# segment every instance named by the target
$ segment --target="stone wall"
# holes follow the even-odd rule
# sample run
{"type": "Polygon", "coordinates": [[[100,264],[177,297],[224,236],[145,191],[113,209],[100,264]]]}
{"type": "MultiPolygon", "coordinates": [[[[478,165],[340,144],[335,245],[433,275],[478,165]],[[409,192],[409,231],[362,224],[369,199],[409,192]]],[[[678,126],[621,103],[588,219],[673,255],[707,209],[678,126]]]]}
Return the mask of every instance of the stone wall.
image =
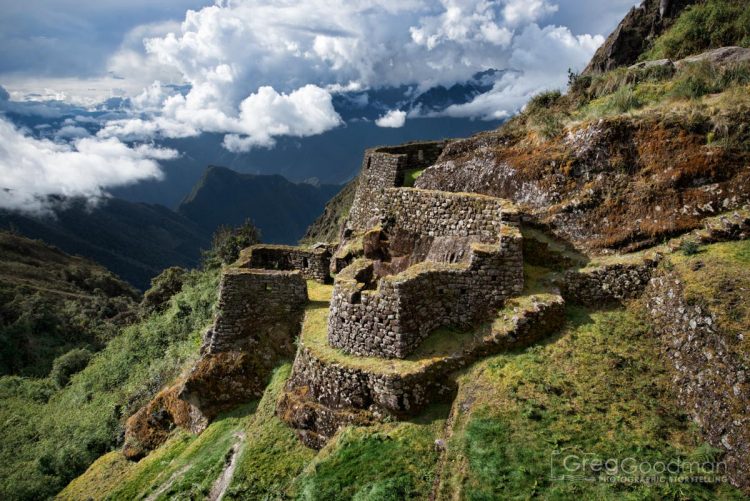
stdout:
{"type": "Polygon", "coordinates": [[[408,232],[434,237],[476,237],[478,241],[485,243],[498,242],[501,229],[504,223],[518,224],[520,219],[518,210],[512,203],[498,198],[475,194],[459,193],[411,188],[392,188],[385,191],[386,195],[382,212],[385,217],[393,220],[395,225],[408,232]]]}
{"type": "Polygon", "coordinates": [[[307,299],[307,285],[300,272],[294,272],[233,268],[226,269],[223,274],[219,289],[218,311],[213,327],[205,334],[202,353],[215,353],[230,350],[237,346],[257,344],[261,333],[280,323],[287,323],[290,318],[297,318],[296,325],[301,321],[307,299]]]}
{"type": "Polygon", "coordinates": [[[244,268],[275,270],[299,270],[303,277],[323,283],[331,282],[330,271],[331,251],[325,246],[309,248],[281,245],[255,245],[243,251],[238,262],[238,266],[244,268]]]}
{"type": "Polygon", "coordinates": [[[415,370],[404,372],[383,372],[377,368],[367,369],[329,362],[318,357],[314,351],[301,343],[285,393],[277,406],[277,414],[298,431],[303,441],[309,446],[320,448],[342,425],[361,424],[388,416],[403,418],[415,415],[430,403],[452,395],[455,386],[449,375],[476,360],[505,350],[527,345],[548,335],[564,323],[564,302],[558,294],[545,294],[532,297],[525,306],[514,308],[514,315],[503,328],[465,347],[461,352],[440,358],[415,370]]]}
{"type": "Polygon", "coordinates": [[[640,297],[647,285],[658,262],[656,259],[647,258],[639,262],[624,264],[614,264],[581,271],[577,270],[566,271],[560,285],[563,296],[567,301],[594,307],[599,307],[605,304],[640,297]]]}
{"type": "Polygon", "coordinates": [[[402,186],[404,181],[404,175],[407,170],[425,168],[434,163],[444,148],[445,142],[408,143],[400,146],[368,149],[365,154],[360,172],[357,188],[347,222],[345,226],[353,230],[364,230],[372,226],[371,222],[378,219],[383,214],[384,204],[387,199],[386,190],[390,188],[402,186]]]}
{"type": "Polygon", "coordinates": [[[361,259],[337,276],[329,314],[328,339],[330,345],[354,355],[405,358],[435,329],[446,326],[467,328],[487,318],[495,312],[507,298],[520,293],[523,287],[522,241],[519,229],[507,226],[503,231],[499,245],[472,244],[468,263],[436,263],[427,261],[413,266],[401,273],[380,278],[377,290],[363,290],[362,276],[371,273],[371,263],[361,259]]]}
{"type": "Polygon", "coordinates": [[[307,285],[300,272],[257,270],[232,267],[224,271],[219,289],[218,310],[213,325],[205,334],[199,359],[187,374],[170,387],[163,390],[149,403],[128,419],[126,424],[124,454],[130,458],[137,459],[162,443],[176,425],[199,434],[221,412],[261,396],[272,370],[282,359],[291,357],[295,351],[294,341],[300,332],[307,298],[307,285]]]}
{"type": "Polygon", "coordinates": [[[723,461],[726,465],[726,472],[732,484],[746,490],[750,489],[750,368],[747,364],[747,357],[739,354],[728,344],[724,335],[709,311],[700,306],[686,302],[682,281],[676,273],[660,270],[650,282],[645,294],[646,304],[661,341],[662,354],[671,364],[673,374],[672,385],[680,403],[699,425],[704,436],[711,445],[724,451],[723,461]]]}

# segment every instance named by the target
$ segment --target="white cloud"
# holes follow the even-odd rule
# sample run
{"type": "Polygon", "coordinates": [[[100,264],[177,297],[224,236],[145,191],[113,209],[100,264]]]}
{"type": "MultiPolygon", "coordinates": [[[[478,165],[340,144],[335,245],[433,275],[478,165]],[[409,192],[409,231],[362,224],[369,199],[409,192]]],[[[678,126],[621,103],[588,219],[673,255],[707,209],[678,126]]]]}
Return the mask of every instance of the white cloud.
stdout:
{"type": "Polygon", "coordinates": [[[56,139],[64,140],[81,138],[90,136],[89,131],[85,128],[73,125],[65,125],[55,132],[56,139]]]}
{"type": "Polygon", "coordinates": [[[591,55],[603,41],[603,37],[586,35],[575,36],[567,28],[550,26],[541,28],[535,24],[529,24],[514,39],[510,52],[509,65],[514,68],[522,68],[522,71],[505,73],[494,85],[492,90],[478,96],[469,103],[449,106],[442,114],[457,117],[479,117],[487,119],[499,119],[506,118],[517,111],[534,95],[544,90],[563,89],[567,86],[567,72],[568,68],[578,71],[586,65],[591,55]]]}
{"type": "Polygon", "coordinates": [[[376,120],[375,124],[380,127],[393,128],[398,128],[403,127],[406,121],[406,112],[399,110],[391,110],[376,120]]]}
{"type": "Polygon", "coordinates": [[[516,26],[523,23],[528,23],[535,22],[544,17],[557,12],[559,7],[555,4],[551,4],[545,0],[508,0],[503,10],[503,16],[509,25],[516,26]]]}
{"type": "Polygon", "coordinates": [[[130,147],[116,139],[80,138],[69,144],[63,144],[44,139],[37,139],[25,134],[6,120],[0,118],[0,207],[28,211],[43,211],[47,206],[47,197],[51,195],[70,196],[81,196],[92,199],[104,196],[108,187],[122,186],[146,179],[159,179],[162,175],[157,161],[175,158],[177,153],[172,150],[143,145],[130,147]]]}
{"type": "MultiPolygon", "coordinates": [[[[233,151],[272,145],[277,136],[303,136],[321,133],[342,123],[332,106],[330,93],[345,89],[413,85],[423,90],[436,85],[465,81],[475,73],[490,68],[511,68],[536,74],[536,59],[546,60],[546,54],[525,58],[525,38],[536,36],[535,42],[559,58],[572,55],[569,37],[550,37],[534,23],[557,10],[557,6],[545,0],[378,0],[374,1],[320,0],[280,3],[261,0],[225,0],[197,11],[188,11],[178,30],[144,39],[146,54],[133,60],[145,68],[173,68],[191,88],[185,95],[155,82],[132,100],[134,107],[148,116],[112,122],[101,132],[102,137],[145,138],[154,136],[183,137],[206,132],[225,133],[224,146],[233,151]]],[[[481,108],[481,98],[470,106],[450,111],[488,117],[512,111],[508,107],[501,111],[481,108]]],[[[376,122],[381,126],[400,127],[406,118],[397,110],[376,122]]],[[[554,79],[560,60],[545,69],[547,79],[554,79]]],[[[133,41],[122,44],[128,52],[117,57],[128,61],[133,41]]],[[[165,24],[148,28],[154,31],[164,30],[165,24]]],[[[147,28],[131,32],[146,35],[147,28]]],[[[574,46],[594,49],[575,41],[574,46]]],[[[568,59],[563,64],[576,65],[568,59]]]]}
{"type": "Polygon", "coordinates": [[[231,151],[246,151],[253,147],[268,147],[274,144],[274,137],[289,136],[301,137],[319,134],[341,124],[341,118],[333,107],[331,93],[315,85],[306,85],[288,94],[278,93],[272,87],[264,86],[240,102],[238,113],[231,115],[221,109],[204,104],[214,98],[211,87],[200,87],[197,92],[191,91],[186,97],[179,94],[172,95],[164,100],[161,114],[149,120],[139,119],[126,119],[111,121],[97,134],[101,137],[117,137],[129,140],[137,140],[155,136],[176,137],[188,137],[204,132],[228,133],[223,144],[231,151]]]}

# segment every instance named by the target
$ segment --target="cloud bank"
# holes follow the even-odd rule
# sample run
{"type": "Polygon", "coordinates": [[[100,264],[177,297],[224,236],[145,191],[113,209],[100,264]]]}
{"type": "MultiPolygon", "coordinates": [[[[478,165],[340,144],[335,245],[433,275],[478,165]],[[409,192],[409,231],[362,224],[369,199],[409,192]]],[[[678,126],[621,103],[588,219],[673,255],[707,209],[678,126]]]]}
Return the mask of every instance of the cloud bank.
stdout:
{"type": "MultiPolygon", "coordinates": [[[[88,66],[71,74],[64,57],[81,43],[62,44],[55,64],[42,62],[36,90],[29,92],[21,54],[0,56],[0,76],[8,92],[0,86],[0,110],[58,118],[73,103],[83,107],[105,96],[120,99],[124,108],[100,116],[99,130],[84,123],[67,123],[35,137],[0,118],[0,206],[34,210],[43,207],[47,195],[102,197],[107,188],[161,176],[157,161],[175,157],[176,152],[142,145],[163,138],[193,137],[205,132],[224,134],[223,146],[232,153],[273,146],[279,136],[303,137],[319,134],[345,123],[332,104],[334,95],[408,86],[412,97],[437,85],[447,86],[466,81],[479,72],[497,68],[491,89],[467,102],[432,114],[488,119],[504,118],[516,112],[535,92],[565,86],[567,69],[581,70],[604,37],[578,32],[556,22],[575,10],[575,23],[583,27],[587,18],[619,17],[636,0],[612,0],[610,7],[592,0],[285,0],[217,0],[207,7],[202,0],[185,0],[191,8],[180,20],[166,15],[130,24],[111,12],[141,12],[156,5],[143,0],[115,1],[107,19],[118,25],[118,43],[109,37],[106,47],[113,48],[100,73],[88,66]],[[33,101],[21,107],[17,100],[33,101]]],[[[419,116],[420,111],[396,103],[374,122],[379,127],[403,127],[407,116],[419,116]]],[[[3,23],[9,48],[24,43],[22,23],[13,21],[23,7],[15,7],[3,23]]],[[[71,10],[71,16],[87,20],[68,34],[71,38],[108,24],[84,17],[98,11],[76,14],[75,1],[62,0],[71,10]]],[[[44,5],[30,9],[52,26],[57,22],[44,5]]],[[[176,13],[180,0],[168,0],[164,12],[176,13]]],[[[101,62],[102,57],[80,49],[82,57],[101,62]]],[[[363,106],[368,106],[367,94],[358,94],[363,106]]]]}
{"type": "Polygon", "coordinates": [[[48,209],[48,196],[81,196],[92,199],[104,196],[106,188],[124,185],[147,179],[158,179],[162,175],[157,161],[175,158],[178,153],[172,150],[144,145],[130,147],[116,139],[79,138],[69,143],[58,143],[44,139],[36,139],[25,134],[5,119],[0,120],[0,207],[31,212],[39,212],[48,209]]]}
{"type": "MultiPolygon", "coordinates": [[[[581,68],[603,39],[599,36],[574,36],[567,28],[549,25],[542,28],[537,24],[560,9],[558,5],[547,0],[379,0],[369,1],[319,0],[276,2],[261,0],[220,0],[214,5],[187,13],[179,29],[162,36],[145,37],[145,53],[137,58],[129,42],[126,57],[117,53],[115,61],[138,61],[138,68],[168,68],[181,74],[190,91],[183,94],[156,82],[133,100],[143,114],[139,117],[112,122],[101,132],[102,136],[128,139],[150,137],[186,137],[206,132],[225,133],[224,146],[235,152],[274,145],[274,137],[316,135],[343,123],[331,103],[331,94],[352,89],[373,89],[411,85],[419,92],[433,87],[465,81],[478,72],[493,68],[517,70],[496,83],[491,92],[445,114],[493,119],[514,113],[533,92],[564,85],[567,67],[581,68]]],[[[397,112],[379,118],[378,126],[402,127],[404,118],[397,112]]]]}

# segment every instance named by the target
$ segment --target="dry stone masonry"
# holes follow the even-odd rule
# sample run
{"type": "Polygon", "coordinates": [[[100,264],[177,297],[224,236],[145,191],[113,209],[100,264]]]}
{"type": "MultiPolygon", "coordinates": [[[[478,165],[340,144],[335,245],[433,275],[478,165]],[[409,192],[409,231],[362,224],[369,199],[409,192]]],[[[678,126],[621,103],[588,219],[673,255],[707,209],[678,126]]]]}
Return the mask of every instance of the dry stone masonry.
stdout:
{"type": "Polygon", "coordinates": [[[372,226],[371,222],[378,219],[382,214],[388,198],[387,189],[403,186],[406,171],[423,169],[433,164],[437,159],[447,143],[443,141],[439,142],[411,143],[399,146],[368,149],[365,153],[353,204],[349,214],[348,220],[345,226],[352,230],[365,230],[372,226]]]}
{"type": "Polygon", "coordinates": [[[329,271],[331,259],[331,251],[324,245],[319,245],[309,248],[280,245],[255,245],[243,251],[238,262],[238,266],[243,268],[277,270],[298,270],[304,278],[315,280],[322,283],[326,283],[330,281],[329,271]]]}
{"type": "Polygon", "coordinates": [[[386,416],[401,418],[415,415],[429,403],[451,396],[455,388],[449,375],[477,360],[505,350],[528,345],[552,333],[564,322],[564,300],[554,291],[514,300],[499,314],[504,322],[492,327],[482,338],[474,338],[460,351],[432,357],[431,363],[417,364],[398,370],[353,362],[349,365],[330,361],[313,346],[307,346],[303,335],[287,389],[278,404],[277,412],[283,419],[297,430],[301,438],[309,447],[320,448],[332,437],[340,426],[350,424],[366,424],[386,416]]]}
{"type": "Polygon", "coordinates": [[[320,448],[342,424],[363,423],[386,416],[402,417],[415,414],[426,404],[452,392],[452,384],[447,375],[475,359],[520,344],[559,327],[563,316],[563,300],[558,294],[532,302],[519,310],[500,334],[493,332],[478,342],[470,336],[462,350],[436,358],[432,363],[413,365],[401,371],[381,371],[377,365],[360,364],[357,357],[405,358],[414,353],[431,333],[442,327],[468,329],[496,317],[506,301],[523,290],[523,248],[518,209],[506,200],[476,194],[456,193],[403,187],[404,174],[410,170],[425,168],[437,159],[445,143],[424,143],[367,151],[356,195],[340,248],[357,247],[351,243],[361,237],[361,257],[340,271],[336,277],[328,316],[327,346],[336,349],[348,362],[333,362],[307,345],[303,334],[290,380],[276,412],[297,430],[306,444],[320,448]]]}
{"type": "Polygon", "coordinates": [[[647,307],[651,315],[662,345],[662,353],[671,364],[673,376],[672,385],[682,406],[698,423],[706,439],[712,446],[723,450],[727,474],[733,484],[746,490],[750,487],[750,368],[746,354],[738,353],[737,348],[729,344],[725,335],[709,311],[697,304],[690,304],[685,297],[684,286],[678,274],[660,269],[649,284],[645,295],[647,307]]]}

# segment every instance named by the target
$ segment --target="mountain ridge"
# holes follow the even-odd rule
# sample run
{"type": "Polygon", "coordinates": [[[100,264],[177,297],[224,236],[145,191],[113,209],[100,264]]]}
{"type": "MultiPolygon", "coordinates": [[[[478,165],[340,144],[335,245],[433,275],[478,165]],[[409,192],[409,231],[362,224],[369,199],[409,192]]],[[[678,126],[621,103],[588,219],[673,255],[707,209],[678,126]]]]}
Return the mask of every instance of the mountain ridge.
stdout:
{"type": "Polygon", "coordinates": [[[177,208],[177,213],[194,222],[205,230],[212,233],[221,225],[238,226],[248,218],[261,230],[262,241],[272,243],[294,243],[302,237],[316,215],[322,212],[325,203],[343,187],[336,185],[314,185],[307,183],[294,183],[280,175],[243,174],[225,167],[212,165],[208,167],[201,178],[177,208]]]}

